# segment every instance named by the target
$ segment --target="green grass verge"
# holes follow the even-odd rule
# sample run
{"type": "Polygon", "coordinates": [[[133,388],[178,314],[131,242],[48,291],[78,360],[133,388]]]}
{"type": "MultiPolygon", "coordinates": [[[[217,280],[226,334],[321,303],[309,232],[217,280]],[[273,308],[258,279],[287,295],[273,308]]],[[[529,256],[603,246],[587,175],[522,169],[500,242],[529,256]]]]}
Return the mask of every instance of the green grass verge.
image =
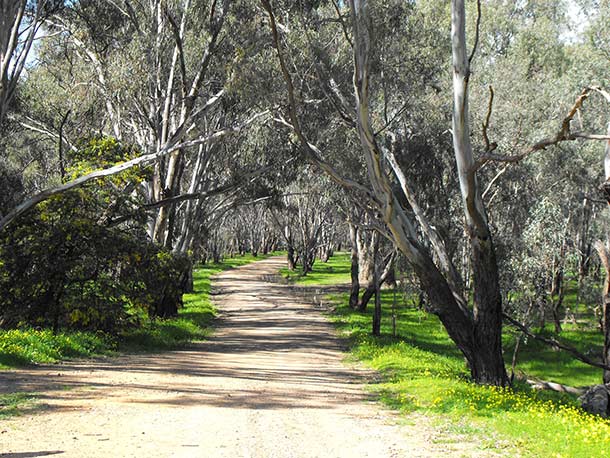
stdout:
{"type": "Polygon", "coordinates": [[[54,335],[51,330],[37,330],[29,328],[0,331],[0,368],[17,367],[31,364],[52,363],[62,359],[91,356],[111,353],[115,346],[114,339],[101,333],[83,332],[62,332],[54,335]]]}
{"type": "MultiPolygon", "coordinates": [[[[478,437],[482,446],[511,456],[588,458],[605,457],[610,443],[610,421],[589,415],[581,411],[573,397],[557,393],[532,391],[526,386],[518,384],[512,389],[479,386],[469,382],[463,357],[455,347],[437,318],[414,308],[405,306],[403,301],[399,300],[396,315],[397,335],[392,337],[391,312],[393,294],[390,290],[382,293],[383,312],[382,337],[370,336],[372,313],[358,313],[348,308],[346,295],[331,296],[337,307],[331,318],[350,344],[351,357],[378,371],[382,379],[371,386],[385,404],[404,412],[420,412],[431,418],[444,430],[478,437]]],[[[598,370],[592,370],[564,355],[541,347],[529,340],[521,354],[519,369],[533,372],[539,377],[577,385],[598,382],[601,376],[598,370]]],[[[563,332],[562,337],[583,347],[602,338],[575,330],[563,332]]],[[[333,284],[334,273],[327,273],[321,284],[333,284]]],[[[507,333],[505,339],[509,348],[514,337],[507,333]]],[[[338,274],[336,283],[344,280],[338,274]]],[[[508,360],[512,355],[510,349],[507,353],[508,360]]]]}
{"type": "Polygon", "coordinates": [[[229,258],[218,264],[207,264],[194,269],[194,293],[184,295],[184,307],[180,309],[178,317],[169,319],[147,321],[142,327],[127,331],[118,336],[113,337],[102,333],[69,331],[53,334],[51,330],[37,330],[28,328],[0,331],[0,368],[7,368],[38,364],[51,363],[66,359],[116,354],[117,351],[151,351],[176,348],[196,340],[204,339],[210,331],[210,324],[217,313],[210,301],[211,276],[224,270],[240,266],[266,257],[248,255],[229,258]]]}
{"type": "Polygon", "coordinates": [[[351,281],[350,272],[350,257],[349,253],[336,253],[325,263],[318,260],[314,263],[313,271],[304,276],[299,268],[292,271],[286,268],[280,270],[281,275],[288,280],[303,285],[332,285],[342,283],[348,283],[351,281]]]}

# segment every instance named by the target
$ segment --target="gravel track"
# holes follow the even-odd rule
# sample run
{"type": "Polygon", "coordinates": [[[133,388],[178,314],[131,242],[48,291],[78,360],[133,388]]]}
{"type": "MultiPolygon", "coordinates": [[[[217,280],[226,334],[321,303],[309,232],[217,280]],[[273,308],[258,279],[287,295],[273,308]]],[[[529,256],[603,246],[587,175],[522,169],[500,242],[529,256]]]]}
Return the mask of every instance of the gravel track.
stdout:
{"type": "Polygon", "coordinates": [[[479,455],[470,447],[446,447],[431,440],[436,434],[424,417],[411,417],[411,425],[399,424],[397,415],[380,408],[362,386],[371,373],[345,364],[342,344],[322,314],[311,305],[295,298],[288,287],[266,280],[284,265],[281,258],[271,258],[219,274],[214,281],[216,303],[221,313],[214,335],[207,341],[191,345],[188,349],[162,353],[70,362],[31,369],[0,372],[0,392],[23,391],[40,393],[39,402],[23,415],[0,422],[0,456],[19,458],[57,455],[63,457],[105,457],[306,458],[377,457],[382,458],[479,455]]]}

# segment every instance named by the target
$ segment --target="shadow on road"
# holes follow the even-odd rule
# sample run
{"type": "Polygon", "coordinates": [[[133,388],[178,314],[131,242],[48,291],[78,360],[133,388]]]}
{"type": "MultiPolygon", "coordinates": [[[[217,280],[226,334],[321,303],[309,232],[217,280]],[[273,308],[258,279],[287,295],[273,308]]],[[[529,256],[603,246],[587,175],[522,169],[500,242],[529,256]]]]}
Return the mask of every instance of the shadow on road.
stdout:
{"type": "Polygon", "coordinates": [[[62,399],[77,402],[99,397],[114,398],[124,397],[127,389],[137,393],[124,402],[162,404],[177,406],[198,405],[249,409],[334,408],[348,402],[361,402],[371,398],[360,389],[364,374],[345,367],[337,353],[344,349],[333,329],[311,304],[296,298],[290,286],[264,281],[283,261],[266,260],[264,272],[252,265],[218,275],[214,285],[216,294],[214,300],[221,312],[215,334],[207,341],[193,344],[183,350],[154,354],[138,354],[112,358],[69,362],[17,371],[0,372],[0,392],[41,392],[38,397],[47,409],[60,408],[62,399]],[[242,380],[239,384],[232,383],[230,388],[224,387],[229,380],[242,380]]]}

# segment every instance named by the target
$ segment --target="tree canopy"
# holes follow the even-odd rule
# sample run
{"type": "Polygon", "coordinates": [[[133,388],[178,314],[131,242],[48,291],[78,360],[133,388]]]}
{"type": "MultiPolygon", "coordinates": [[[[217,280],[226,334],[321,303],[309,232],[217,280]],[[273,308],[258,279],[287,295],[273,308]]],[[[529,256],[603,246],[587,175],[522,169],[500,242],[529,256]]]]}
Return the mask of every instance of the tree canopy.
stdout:
{"type": "Polygon", "coordinates": [[[7,0],[0,2],[0,326],[13,327],[24,324],[109,330],[135,325],[145,316],[164,317],[177,313],[194,263],[248,251],[258,255],[283,246],[291,269],[300,264],[303,275],[341,246],[352,249],[352,306],[364,308],[382,283],[394,281],[396,269],[415,278],[427,311],[437,315],[466,360],[475,382],[504,386],[510,383],[503,358],[502,329],[506,317],[527,329],[551,319],[558,333],[566,317],[577,312],[564,307],[565,284],[576,281],[579,296],[596,298],[607,344],[598,364],[610,370],[610,278],[601,296],[602,266],[607,266],[610,243],[607,238],[610,164],[608,1],[465,1],[341,0],[299,1],[193,0],[109,1],[7,0]]]}

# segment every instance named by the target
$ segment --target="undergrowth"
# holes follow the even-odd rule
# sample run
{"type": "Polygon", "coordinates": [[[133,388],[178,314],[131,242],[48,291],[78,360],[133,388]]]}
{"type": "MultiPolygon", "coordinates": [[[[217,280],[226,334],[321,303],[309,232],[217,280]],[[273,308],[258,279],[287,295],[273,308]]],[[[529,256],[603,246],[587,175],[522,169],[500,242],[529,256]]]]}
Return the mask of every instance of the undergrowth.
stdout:
{"type": "Polygon", "coordinates": [[[210,324],[217,314],[210,300],[211,277],[219,272],[265,258],[265,256],[254,257],[249,254],[227,259],[220,263],[199,266],[194,271],[194,292],[183,295],[184,307],[180,309],[178,318],[146,320],[140,327],[126,331],[117,336],[113,336],[99,332],[67,331],[54,334],[51,330],[26,328],[0,331],[0,368],[18,367],[33,364],[51,363],[70,358],[83,358],[116,354],[117,351],[150,351],[177,348],[194,341],[203,339],[210,333],[210,324]]]}
{"type": "MultiPolygon", "coordinates": [[[[478,437],[481,446],[508,456],[570,458],[601,458],[606,456],[610,441],[610,421],[587,414],[578,407],[578,402],[573,396],[547,391],[534,391],[523,383],[516,382],[512,388],[501,388],[476,385],[470,382],[464,359],[451,341],[437,318],[405,303],[398,294],[396,313],[396,336],[393,335],[391,312],[394,294],[387,290],[382,293],[383,314],[381,338],[370,335],[372,306],[363,314],[349,309],[347,294],[329,296],[336,306],[330,317],[351,346],[351,357],[378,371],[382,377],[370,386],[386,404],[407,414],[416,412],[424,414],[438,424],[441,430],[478,437]]],[[[571,357],[544,347],[532,340],[523,343],[517,368],[521,373],[572,385],[585,385],[599,382],[602,373],[598,370],[573,361],[571,357]]],[[[599,345],[602,335],[568,328],[560,337],[585,349],[587,345],[599,345]]],[[[334,269],[341,270],[340,265],[324,274],[317,270],[326,285],[343,282],[343,277],[334,273],[334,269]]],[[[505,343],[507,361],[511,358],[515,335],[506,329],[505,343]]],[[[349,267],[349,260],[344,257],[334,260],[349,267]]],[[[303,283],[301,279],[293,279],[297,283],[303,283]]]]}

